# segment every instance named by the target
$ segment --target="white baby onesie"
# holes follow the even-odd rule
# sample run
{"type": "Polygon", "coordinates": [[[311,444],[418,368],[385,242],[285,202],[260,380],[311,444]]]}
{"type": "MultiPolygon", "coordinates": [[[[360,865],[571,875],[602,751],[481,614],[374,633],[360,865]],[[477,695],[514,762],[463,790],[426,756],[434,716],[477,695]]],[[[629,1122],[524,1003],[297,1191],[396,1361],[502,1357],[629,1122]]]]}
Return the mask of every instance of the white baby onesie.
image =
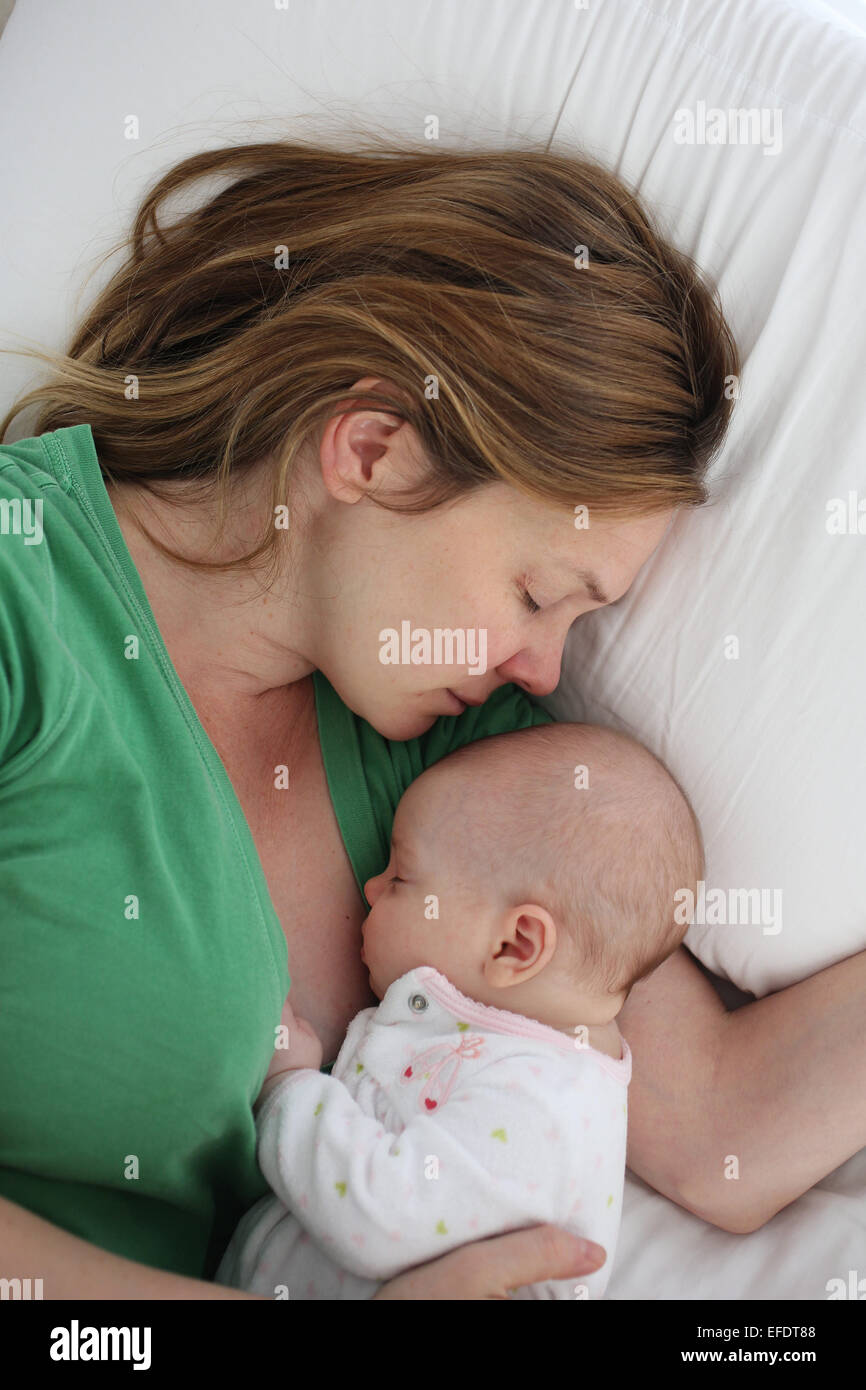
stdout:
{"type": "Polygon", "coordinates": [[[592,1274],[520,1287],[511,1297],[532,1299],[601,1298],[610,1278],[619,1228],[624,1180],[631,1053],[625,1041],[619,1061],[528,1017],[471,1001],[434,967],[419,966],[392,982],[378,1007],[363,1010],[352,1020],[330,1076],[309,1068],[287,1072],[257,1111],[258,1164],[272,1189],[241,1220],[217,1271],[216,1282],[279,1299],[370,1299],[383,1281],[465,1243],[549,1221],[599,1243],[607,1252],[606,1264],[592,1274]]]}

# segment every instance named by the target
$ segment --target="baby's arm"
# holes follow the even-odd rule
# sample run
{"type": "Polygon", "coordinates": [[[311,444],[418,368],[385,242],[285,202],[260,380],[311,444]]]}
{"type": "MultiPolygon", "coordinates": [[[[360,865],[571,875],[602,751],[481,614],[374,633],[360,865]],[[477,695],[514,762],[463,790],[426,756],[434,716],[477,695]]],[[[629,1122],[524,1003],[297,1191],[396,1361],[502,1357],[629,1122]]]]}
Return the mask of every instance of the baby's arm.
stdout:
{"type": "Polygon", "coordinates": [[[275,1030],[275,1046],[265,1079],[253,1108],[256,1113],[276,1083],[288,1072],[303,1068],[317,1069],[321,1066],[323,1054],[322,1044],[310,1023],[296,1016],[287,997],[282,1010],[280,1023],[275,1030]]]}
{"type": "Polygon", "coordinates": [[[289,1071],[271,1083],[257,1114],[259,1164],[271,1188],[333,1259],[355,1275],[384,1280],[473,1240],[543,1222],[562,1221],[566,1183],[582,1173],[581,1153],[563,1127],[563,1110],[579,1107],[579,1081],[573,1097],[558,1068],[543,1090],[526,1060],[493,1063],[431,1116],[420,1112],[398,1136],[389,1132],[374,1118],[365,1114],[341,1081],[312,1070],[289,1071]]]}

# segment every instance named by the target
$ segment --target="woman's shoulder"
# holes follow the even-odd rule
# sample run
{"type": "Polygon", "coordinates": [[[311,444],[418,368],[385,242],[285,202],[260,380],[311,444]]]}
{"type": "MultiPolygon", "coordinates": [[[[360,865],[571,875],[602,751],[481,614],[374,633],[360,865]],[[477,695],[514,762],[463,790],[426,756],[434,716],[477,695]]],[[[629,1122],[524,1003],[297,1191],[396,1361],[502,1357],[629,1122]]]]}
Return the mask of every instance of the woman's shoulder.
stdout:
{"type": "Polygon", "coordinates": [[[56,628],[57,578],[53,572],[54,554],[46,538],[51,512],[50,497],[44,495],[52,481],[28,469],[26,452],[17,447],[14,457],[6,447],[0,448],[0,653],[0,762],[6,771],[11,758],[56,721],[69,694],[70,678],[60,654],[55,657],[60,641],[56,628]]]}
{"type": "MultiPolygon", "coordinates": [[[[37,747],[47,747],[69,708],[83,671],[92,671],[94,650],[87,637],[98,617],[93,611],[97,571],[105,553],[91,514],[82,503],[82,489],[76,474],[82,465],[98,468],[90,427],[81,424],[0,445],[0,733],[0,760],[7,776],[11,759],[26,749],[27,762],[33,762],[37,747]]],[[[114,576],[105,576],[105,590],[115,597],[114,576]]]]}
{"type": "Polygon", "coordinates": [[[72,436],[75,443],[82,427],[76,430],[67,429],[21,439],[15,442],[0,444],[0,497],[11,503],[16,497],[22,501],[45,500],[45,496],[59,487],[55,469],[55,462],[58,436],[72,436]]]}
{"type": "Polygon", "coordinates": [[[6,612],[14,610],[17,596],[29,605],[52,590],[50,571],[54,551],[50,542],[51,521],[57,516],[56,502],[61,496],[61,489],[52,466],[49,444],[50,434],[0,445],[0,587],[6,612]]]}
{"type": "Polygon", "coordinates": [[[57,492],[56,480],[45,470],[39,439],[28,439],[13,445],[0,445],[0,592],[2,596],[2,616],[0,620],[0,677],[5,672],[8,680],[12,652],[33,637],[37,626],[40,610],[50,603],[53,587],[50,572],[52,551],[45,538],[51,512],[51,491],[57,492]]]}

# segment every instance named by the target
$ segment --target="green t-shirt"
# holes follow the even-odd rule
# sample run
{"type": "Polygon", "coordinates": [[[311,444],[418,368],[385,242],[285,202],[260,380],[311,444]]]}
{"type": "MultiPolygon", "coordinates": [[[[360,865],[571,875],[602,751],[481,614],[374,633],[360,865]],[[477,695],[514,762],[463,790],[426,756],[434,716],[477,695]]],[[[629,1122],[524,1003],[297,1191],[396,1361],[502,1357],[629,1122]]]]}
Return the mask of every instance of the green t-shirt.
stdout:
{"type": "MultiPolygon", "coordinates": [[[[255,1160],[254,1102],[270,1061],[274,1032],[290,983],[285,942],[252,836],[227,774],[174,670],[105,489],[90,426],[84,423],[0,448],[0,1194],[105,1249],[156,1267],[210,1279],[240,1216],[268,1190],[255,1160]]],[[[482,707],[440,719],[420,738],[391,742],[347,709],[321,672],[313,678],[323,759],[335,811],[359,888],[386,863],[393,815],[402,792],[427,766],[472,739],[548,721],[548,713],[511,684],[498,689],[482,707]]]]}

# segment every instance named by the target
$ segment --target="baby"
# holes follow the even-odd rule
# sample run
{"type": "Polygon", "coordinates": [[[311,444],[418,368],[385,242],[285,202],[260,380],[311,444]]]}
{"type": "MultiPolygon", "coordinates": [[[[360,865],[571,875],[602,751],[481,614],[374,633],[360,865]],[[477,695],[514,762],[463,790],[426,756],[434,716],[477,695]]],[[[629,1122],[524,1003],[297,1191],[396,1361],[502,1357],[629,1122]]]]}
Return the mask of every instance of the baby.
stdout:
{"type": "Polygon", "coordinates": [[[280,1038],[256,1107],[259,1164],[272,1189],[241,1220],[216,1274],[218,1282],[280,1299],[370,1299],[383,1281],[467,1242],[541,1223],[554,1223],[604,1246],[608,1260],[592,1275],[525,1286],[510,1296],[523,1299],[601,1298],[610,1278],[622,1206],[631,1055],[614,1022],[631,988],[680,946],[688,926],[674,896],[703,877],[703,848],[696,818],[676,782],[654,756],[628,736],[596,726],[556,723],[476,740],[433,765],[408,787],[395,812],[389,865],[364,887],[372,908],[363,926],[363,956],[379,1003],[353,1018],[330,1076],[320,1073],[322,1049],[310,1026],[284,1009],[280,1038]]]}

